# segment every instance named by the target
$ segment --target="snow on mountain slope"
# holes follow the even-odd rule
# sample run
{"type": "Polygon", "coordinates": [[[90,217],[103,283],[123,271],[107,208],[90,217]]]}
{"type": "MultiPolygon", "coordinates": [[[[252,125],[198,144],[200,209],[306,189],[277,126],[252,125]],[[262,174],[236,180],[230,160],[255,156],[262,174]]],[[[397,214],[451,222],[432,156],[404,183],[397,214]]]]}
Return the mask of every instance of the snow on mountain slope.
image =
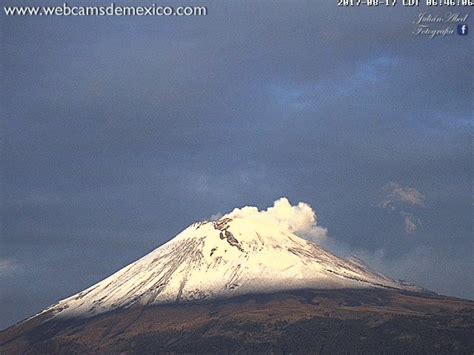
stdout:
{"type": "Polygon", "coordinates": [[[245,294],[307,288],[323,289],[336,288],[359,288],[382,287],[405,289],[413,288],[371,271],[356,259],[343,260],[325,251],[315,244],[299,237],[295,233],[308,234],[314,238],[324,238],[326,230],[317,226],[314,211],[307,205],[291,206],[287,199],[281,199],[265,212],[252,207],[237,209],[215,221],[205,221],[193,224],[168,242],[137,261],[125,267],[109,277],[87,289],[62,301],[48,309],[58,316],[89,316],[121,307],[128,307],[138,303],[144,305],[228,297],[245,294]]]}

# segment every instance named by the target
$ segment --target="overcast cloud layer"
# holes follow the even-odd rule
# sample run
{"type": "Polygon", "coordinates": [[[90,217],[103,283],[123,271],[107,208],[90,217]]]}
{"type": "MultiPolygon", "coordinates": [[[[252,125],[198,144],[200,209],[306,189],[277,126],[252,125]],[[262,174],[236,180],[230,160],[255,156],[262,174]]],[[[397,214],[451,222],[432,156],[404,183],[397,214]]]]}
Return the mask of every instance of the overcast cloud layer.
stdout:
{"type": "Polygon", "coordinates": [[[472,170],[471,131],[473,79],[472,39],[454,36],[429,40],[412,35],[412,22],[422,9],[340,9],[331,1],[274,1],[250,1],[241,2],[207,1],[209,16],[189,18],[115,18],[1,17],[2,133],[1,179],[2,189],[0,256],[0,329],[87,287],[162,244],[192,222],[248,205],[265,209],[281,196],[308,203],[317,211],[318,225],[327,228],[327,246],[341,254],[357,253],[370,264],[390,276],[404,279],[444,294],[474,299],[471,188],[472,170]]]}

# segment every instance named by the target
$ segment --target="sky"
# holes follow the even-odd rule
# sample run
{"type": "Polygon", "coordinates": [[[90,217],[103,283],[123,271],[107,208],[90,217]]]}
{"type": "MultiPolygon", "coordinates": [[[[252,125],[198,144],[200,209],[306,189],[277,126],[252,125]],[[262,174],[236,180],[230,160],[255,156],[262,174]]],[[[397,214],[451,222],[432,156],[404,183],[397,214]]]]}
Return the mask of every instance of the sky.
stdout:
{"type": "MultiPolygon", "coordinates": [[[[474,270],[472,220],[472,175],[473,49],[472,34],[430,38],[413,35],[414,23],[421,11],[444,15],[445,10],[420,8],[338,8],[335,1],[200,1],[191,4],[208,6],[208,16],[192,17],[7,17],[1,13],[1,142],[0,329],[5,328],[102,279],[161,245],[193,222],[248,205],[264,209],[283,196],[293,203],[306,202],[316,211],[318,225],[326,229],[325,247],[342,256],[356,254],[379,271],[447,295],[474,299],[474,270]]],[[[62,3],[42,0],[41,6],[62,3]]],[[[40,1],[22,1],[23,6],[40,1]]],[[[16,4],[10,0],[1,5],[16,4]]]]}

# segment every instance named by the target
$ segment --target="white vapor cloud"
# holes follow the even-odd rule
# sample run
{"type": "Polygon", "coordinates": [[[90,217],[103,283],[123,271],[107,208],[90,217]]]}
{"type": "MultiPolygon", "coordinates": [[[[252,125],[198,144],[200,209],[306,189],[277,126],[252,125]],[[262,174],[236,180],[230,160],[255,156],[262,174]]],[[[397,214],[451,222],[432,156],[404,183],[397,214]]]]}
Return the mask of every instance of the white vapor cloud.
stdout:
{"type": "Polygon", "coordinates": [[[404,216],[405,230],[407,234],[414,234],[416,231],[420,223],[419,219],[414,215],[410,213],[402,213],[404,216]]]}
{"type": "Polygon", "coordinates": [[[412,212],[414,208],[420,208],[425,207],[425,195],[420,192],[415,188],[403,186],[395,182],[390,182],[382,188],[379,204],[378,202],[378,207],[390,210],[391,211],[397,212],[402,216],[406,234],[414,234],[417,230],[421,223],[418,217],[412,212]],[[411,210],[411,212],[406,212],[407,208],[411,210]]]}
{"type": "Polygon", "coordinates": [[[223,217],[223,214],[220,212],[217,213],[210,216],[212,217],[208,218],[212,221],[216,221],[223,217]]]}
{"type": "Polygon", "coordinates": [[[403,204],[421,207],[424,207],[425,196],[416,189],[411,187],[405,187],[395,182],[391,182],[383,187],[382,192],[382,198],[379,207],[394,209],[403,204]]]}
{"type": "Polygon", "coordinates": [[[292,205],[287,198],[280,198],[274,202],[273,206],[261,211],[256,207],[247,206],[242,208],[235,209],[227,216],[237,218],[250,218],[262,223],[273,225],[277,225],[291,233],[308,240],[318,243],[323,242],[327,237],[327,229],[317,225],[317,216],[314,210],[306,203],[300,202],[296,205],[292,205]]]}

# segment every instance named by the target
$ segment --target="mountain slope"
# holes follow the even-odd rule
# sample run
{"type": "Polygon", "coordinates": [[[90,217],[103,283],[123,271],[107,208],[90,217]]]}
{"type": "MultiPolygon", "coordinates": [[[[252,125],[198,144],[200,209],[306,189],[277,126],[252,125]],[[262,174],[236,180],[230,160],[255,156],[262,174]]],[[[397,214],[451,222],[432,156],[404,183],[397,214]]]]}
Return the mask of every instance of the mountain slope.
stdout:
{"type": "Polygon", "coordinates": [[[62,301],[47,310],[58,316],[89,316],[136,304],[145,305],[232,297],[244,294],[266,293],[286,290],[308,288],[321,289],[382,287],[400,289],[417,289],[414,287],[401,284],[384,276],[371,271],[356,259],[343,260],[323,250],[315,244],[301,238],[279,226],[232,213],[216,221],[207,221],[193,224],[173,239],[139,260],[120,270],[111,276],[91,287],[62,301]]]}
{"type": "Polygon", "coordinates": [[[326,353],[472,353],[474,349],[474,302],[436,295],[404,282],[395,281],[370,269],[358,258],[340,259],[298,235],[324,239],[325,230],[317,226],[315,213],[306,205],[291,206],[287,200],[280,200],[265,212],[250,208],[237,209],[217,220],[194,223],[167,243],[95,285],[52,306],[40,313],[0,333],[0,354],[21,353],[37,354],[76,353],[242,353],[267,352],[326,353]]]}
{"type": "Polygon", "coordinates": [[[47,312],[29,321],[0,332],[0,354],[141,354],[182,353],[221,354],[225,353],[246,354],[253,353],[338,354],[345,353],[368,354],[472,354],[474,350],[474,302],[423,293],[375,288],[320,290],[298,290],[256,295],[247,295],[218,300],[128,307],[85,318],[55,318],[45,321],[52,315],[47,312]]]}

